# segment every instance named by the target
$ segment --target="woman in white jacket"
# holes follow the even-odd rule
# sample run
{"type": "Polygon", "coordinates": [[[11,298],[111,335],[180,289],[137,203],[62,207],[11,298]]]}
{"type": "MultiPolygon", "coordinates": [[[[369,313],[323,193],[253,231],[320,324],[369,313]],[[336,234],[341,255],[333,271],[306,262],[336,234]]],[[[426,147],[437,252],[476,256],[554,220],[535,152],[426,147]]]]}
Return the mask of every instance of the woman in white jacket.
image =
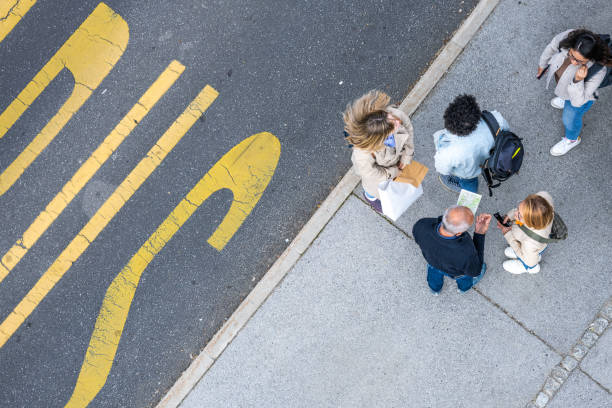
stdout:
{"type": "Polygon", "coordinates": [[[511,223],[511,227],[506,227],[498,222],[497,225],[509,245],[504,252],[508,260],[503,263],[503,268],[513,274],[529,273],[534,274],[540,271],[541,254],[546,248],[548,244],[539,242],[528,236],[519,226],[522,225],[543,238],[549,238],[551,232],[554,215],[553,199],[548,192],[542,191],[536,194],[532,194],[527,197],[514,209],[508,212],[503,223],[511,223]]]}
{"type": "Polygon", "coordinates": [[[563,122],[565,129],[565,136],[549,150],[552,156],[562,156],[581,142],[580,134],[582,127],[584,114],[590,109],[597,97],[597,89],[602,82],[607,72],[605,65],[611,65],[612,59],[608,46],[596,33],[583,29],[565,31],[555,36],[546,47],[540,57],[537,75],[538,79],[548,70],[546,81],[548,87],[553,77],[556,82],[555,92],[556,97],[551,100],[551,105],[558,109],[563,109],[563,122]]]}

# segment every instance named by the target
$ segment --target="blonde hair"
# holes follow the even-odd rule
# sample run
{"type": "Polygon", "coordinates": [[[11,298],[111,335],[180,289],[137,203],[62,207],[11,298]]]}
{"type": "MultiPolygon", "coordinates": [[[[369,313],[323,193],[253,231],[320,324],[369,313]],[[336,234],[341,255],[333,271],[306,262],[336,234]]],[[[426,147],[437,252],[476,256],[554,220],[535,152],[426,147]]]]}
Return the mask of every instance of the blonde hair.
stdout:
{"type": "Polygon", "coordinates": [[[382,145],[384,141],[393,130],[394,126],[387,117],[387,113],[384,109],[389,105],[390,97],[386,93],[376,90],[372,90],[356,100],[348,104],[343,116],[345,126],[344,128],[348,135],[346,140],[357,148],[370,151],[378,150],[382,145]]]}
{"type": "Polygon", "coordinates": [[[531,228],[538,229],[543,229],[549,225],[553,221],[554,215],[554,210],[551,204],[545,199],[543,197],[536,194],[531,194],[522,201],[522,207],[521,214],[526,225],[531,228]]]}

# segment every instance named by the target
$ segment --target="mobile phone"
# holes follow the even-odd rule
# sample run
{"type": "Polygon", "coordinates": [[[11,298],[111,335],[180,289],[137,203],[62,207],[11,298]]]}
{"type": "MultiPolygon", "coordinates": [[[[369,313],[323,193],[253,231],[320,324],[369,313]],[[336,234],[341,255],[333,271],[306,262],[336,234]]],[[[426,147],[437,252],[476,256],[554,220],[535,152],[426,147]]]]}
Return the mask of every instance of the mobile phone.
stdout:
{"type": "Polygon", "coordinates": [[[547,71],[549,67],[548,65],[545,69],[544,67],[544,69],[540,75],[538,76],[537,77],[538,80],[542,78],[547,71]]]}
{"type": "Polygon", "coordinates": [[[511,225],[512,224],[502,222],[504,221],[504,217],[503,217],[498,213],[500,212],[496,212],[494,215],[494,216],[500,224],[501,224],[506,227],[510,227],[511,225]]]}

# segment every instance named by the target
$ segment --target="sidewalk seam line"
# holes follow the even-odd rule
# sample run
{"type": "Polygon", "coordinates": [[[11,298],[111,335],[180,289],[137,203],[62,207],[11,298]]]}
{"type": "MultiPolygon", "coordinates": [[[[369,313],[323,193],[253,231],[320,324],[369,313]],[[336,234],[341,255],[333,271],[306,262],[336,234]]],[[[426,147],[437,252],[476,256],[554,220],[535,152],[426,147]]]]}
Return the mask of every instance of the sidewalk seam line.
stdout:
{"type": "MultiPolygon", "coordinates": [[[[156,406],[156,408],[177,408],[200,381],[223,352],[285,277],[316,239],[329,222],[344,204],[361,180],[350,168],[285,250],[262,277],[257,284],[225,322],[200,353],[191,363],[156,406]],[[311,234],[310,228],[318,222],[321,216],[326,217],[325,209],[336,206],[332,213],[314,235],[306,244],[301,252],[297,248],[306,235],[311,234]],[[211,354],[209,348],[213,348],[224,336],[228,338],[217,352],[211,354]],[[257,293],[270,281],[276,280],[264,294],[257,293]],[[250,298],[265,295],[256,305],[250,305],[250,298]],[[236,319],[250,306],[254,306],[242,320],[236,319]],[[340,190],[345,195],[339,199],[335,196],[340,190]],[[290,258],[296,258],[283,267],[284,261],[290,258]],[[238,326],[235,331],[231,331],[232,325],[237,321],[238,326]]],[[[501,0],[479,0],[478,4],[460,25],[451,38],[434,57],[433,61],[428,68],[411,89],[400,105],[401,109],[411,116],[418,108],[440,81],[498,5],[501,0]]],[[[407,236],[405,232],[398,228],[407,236]]]]}
{"type": "Polygon", "coordinates": [[[524,323],[519,320],[508,311],[499,304],[491,299],[490,297],[484,294],[481,290],[474,286],[472,289],[495,307],[497,308],[513,321],[517,324],[527,332],[536,338],[551,350],[561,356],[564,354],[558,350],[546,341],[541,337],[533,330],[527,327],[525,323],[524,323]]]}
{"type": "Polygon", "coordinates": [[[603,385],[598,381],[591,376],[588,372],[584,371],[584,369],[580,366],[577,367],[578,371],[579,371],[586,376],[597,385],[602,389],[608,393],[608,394],[612,394],[612,392],[603,385]]]}

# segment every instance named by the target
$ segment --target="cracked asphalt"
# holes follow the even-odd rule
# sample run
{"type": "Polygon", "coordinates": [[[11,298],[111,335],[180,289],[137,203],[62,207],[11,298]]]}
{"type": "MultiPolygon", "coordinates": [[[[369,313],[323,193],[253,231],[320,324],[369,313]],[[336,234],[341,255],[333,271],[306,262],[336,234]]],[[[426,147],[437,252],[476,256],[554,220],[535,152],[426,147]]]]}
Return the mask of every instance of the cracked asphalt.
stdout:
{"type": "MultiPolygon", "coordinates": [[[[31,165],[0,198],[0,249],[4,255],[173,59],[184,65],[186,69],[4,280],[0,282],[0,311],[4,320],[179,115],[208,83],[220,94],[66,273],[0,349],[0,407],[63,407],[71,397],[107,288],[136,252],[207,171],[233,147],[252,135],[266,131],[276,136],[281,144],[280,160],[271,181],[256,206],[221,252],[206,243],[228,210],[233,195],[226,189],[212,195],[152,260],[140,279],[108,378],[90,407],[153,407],[245,297],[289,243],[350,166],[350,151],[343,143],[341,113],[347,102],[373,87],[383,89],[399,102],[439,49],[475,4],[475,0],[410,1],[250,1],[108,1],[104,3],[124,19],[129,27],[129,40],[124,53],[93,93],[31,165]]],[[[98,5],[98,1],[39,0],[0,44],[0,112],[8,106],[98,5]]],[[[4,171],[50,120],[74,89],[74,78],[64,69],[0,140],[0,169],[4,171]]]]}

